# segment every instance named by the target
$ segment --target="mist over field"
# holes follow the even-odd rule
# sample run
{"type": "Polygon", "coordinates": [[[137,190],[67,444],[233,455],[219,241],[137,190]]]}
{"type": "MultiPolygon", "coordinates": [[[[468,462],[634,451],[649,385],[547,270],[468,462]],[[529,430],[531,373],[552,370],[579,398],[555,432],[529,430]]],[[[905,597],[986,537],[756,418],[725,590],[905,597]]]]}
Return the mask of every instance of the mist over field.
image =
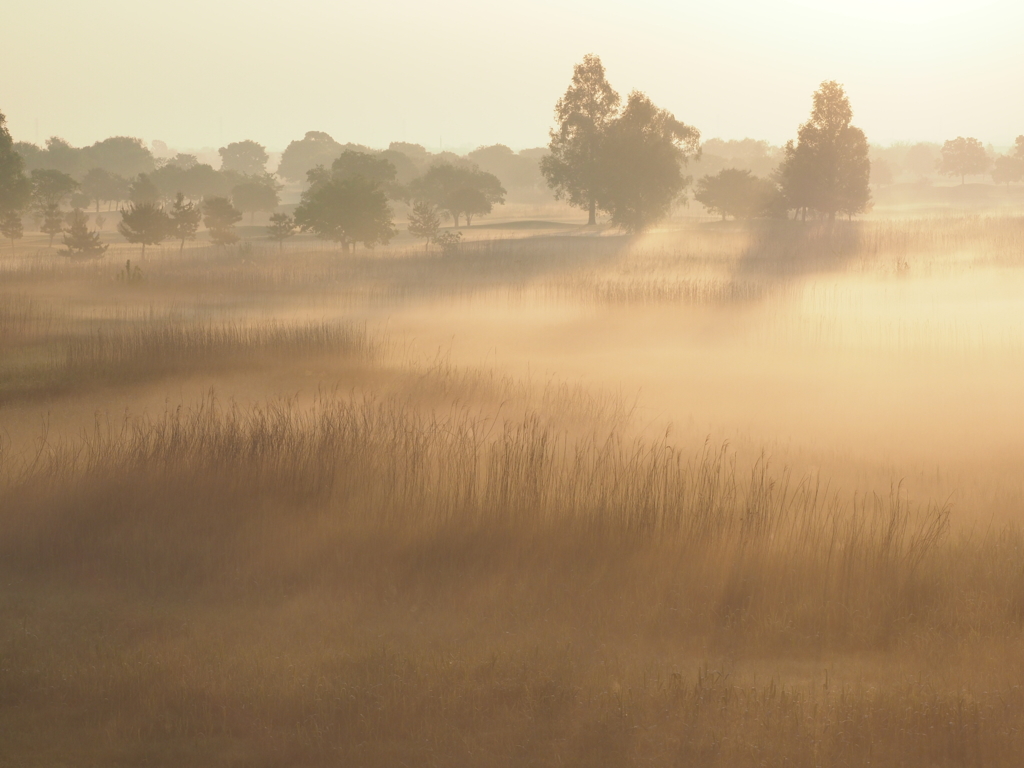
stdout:
{"type": "Polygon", "coordinates": [[[710,8],[526,3],[514,12],[390,3],[356,9],[317,4],[142,8],[116,3],[82,15],[55,1],[6,7],[0,61],[0,766],[1019,766],[1024,747],[1024,116],[1019,100],[1021,10],[1005,2],[728,2],[710,8]]]}

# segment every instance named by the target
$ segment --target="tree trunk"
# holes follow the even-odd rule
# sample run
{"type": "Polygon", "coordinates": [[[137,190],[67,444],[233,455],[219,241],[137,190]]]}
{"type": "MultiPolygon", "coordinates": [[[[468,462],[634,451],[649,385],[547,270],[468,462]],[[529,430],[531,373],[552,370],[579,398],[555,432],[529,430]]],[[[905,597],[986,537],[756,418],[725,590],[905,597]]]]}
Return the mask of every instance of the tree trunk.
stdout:
{"type": "Polygon", "coordinates": [[[460,214],[457,212],[453,212],[453,221],[454,219],[453,229],[458,229],[459,225],[459,220],[460,214]]]}
{"type": "Polygon", "coordinates": [[[596,225],[596,201],[592,198],[589,205],[588,226],[592,226],[596,225]]]}
{"type": "Polygon", "coordinates": [[[142,244],[141,260],[144,260],[145,256],[145,252],[146,244],[144,241],[142,244]]]}
{"type": "Polygon", "coordinates": [[[179,256],[181,256],[183,252],[183,248],[185,240],[184,237],[181,241],[179,249],[179,256]]]}

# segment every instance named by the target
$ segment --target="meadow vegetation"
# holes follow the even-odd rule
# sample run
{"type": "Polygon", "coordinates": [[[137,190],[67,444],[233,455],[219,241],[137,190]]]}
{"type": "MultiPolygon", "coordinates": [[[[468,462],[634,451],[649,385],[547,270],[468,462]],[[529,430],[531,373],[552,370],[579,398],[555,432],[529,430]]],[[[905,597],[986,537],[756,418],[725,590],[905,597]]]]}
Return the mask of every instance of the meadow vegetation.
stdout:
{"type": "Polygon", "coordinates": [[[1012,766],[1024,751],[1024,492],[1016,469],[1024,329],[1019,298],[1024,232],[1017,217],[963,215],[850,222],[683,223],[636,238],[594,229],[477,229],[449,254],[400,236],[385,248],[342,253],[299,238],[276,244],[153,246],[134,280],[117,279],[133,248],[115,243],[103,261],[70,262],[23,243],[0,259],[0,766],[91,765],[1012,766]],[[914,415],[935,420],[937,439],[914,431],[914,415]]]}

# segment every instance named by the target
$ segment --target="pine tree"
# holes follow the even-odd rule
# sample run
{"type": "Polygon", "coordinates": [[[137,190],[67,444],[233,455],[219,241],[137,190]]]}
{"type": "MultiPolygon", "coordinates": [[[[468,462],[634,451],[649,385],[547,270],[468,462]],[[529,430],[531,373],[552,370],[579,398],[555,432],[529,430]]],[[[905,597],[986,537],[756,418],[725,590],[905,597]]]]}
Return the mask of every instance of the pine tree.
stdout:
{"type": "Polygon", "coordinates": [[[63,217],[61,212],[59,203],[55,202],[42,203],[39,210],[42,220],[40,231],[49,236],[49,247],[52,248],[54,236],[63,231],[63,217]]]}
{"type": "Polygon", "coordinates": [[[233,225],[242,219],[242,213],[234,207],[226,197],[214,197],[204,200],[202,207],[204,215],[204,222],[209,232],[211,241],[218,245],[226,245],[236,242],[238,238],[233,225]]]}
{"type": "Polygon", "coordinates": [[[109,246],[100,243],[100,236],[98,232],[90,232],[88,228],[88,217],[82,210],[76,208],[72,213],[69,227],[65,231],[63,241],[65,249],[60,252],[62,256],[97,257],[102,255],[109,246]]]}
{"type": "Polygon", "coordinates": [[[279,249],[283,249],[283,241],[295,234],[296,226],[293,217],[285,213],[277,213],[270,216],[270,224],[267,229],[269,239],[276,240],[279,244],[279,249]]]}
{"type": "Polygon", "coordinates": [[[167,237],[169,221],[164,211],[157,205],[153,203],[143,203],[141,204],[131,204],[128,208],[121,211],[122,220],[118,225],[118,231],[128,242],[142,245],[142,258],[144,258],[146,244],[155,245],[161,242],[167,237]]]}
{"type": "Polygon", "coordinates": [[[168,230],[171,237],[176,240],[180,240],[179,254],[183,251],[184,241],[195,239],[197,231],[202,219],[202,213],[199,207],[191,202],[186,203],[183,194],[179,192],[168,215],[168,230]]]}

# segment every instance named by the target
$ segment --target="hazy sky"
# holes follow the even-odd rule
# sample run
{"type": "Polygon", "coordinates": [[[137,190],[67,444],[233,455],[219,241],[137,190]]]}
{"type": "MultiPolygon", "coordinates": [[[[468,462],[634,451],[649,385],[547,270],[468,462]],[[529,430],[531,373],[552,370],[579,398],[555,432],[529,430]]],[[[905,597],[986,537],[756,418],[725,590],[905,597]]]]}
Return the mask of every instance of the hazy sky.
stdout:
{"type": "Polygon", "coordinates": [[[297,0],[274,2],[108,0],[100,5],[58,0],[3,0],[0,4],[0,106],[16,139],[41,142],[54,133],[79,146],[114,134],[159,139],[176,148],[199,148],[251,137],[277,151],[309,130],[327,131],[336,139],[383,147],[394,139],[452,148],[501,142],[517,148],[546,144],[554,102],[564,90],[574,65],[587,51],[601,55],[612,83],[623,95],[636,87],[702,131],[703,137],[789,139],[808,114],[811,94],[822,79],[845,83],[859,124],[872,142],[943,139],[966,134],[1003,146],[1024,132],[1024,2],[1017,0],[711,0],[699,3],[676,0],[519,0],[515,3],[297,0]]]}

